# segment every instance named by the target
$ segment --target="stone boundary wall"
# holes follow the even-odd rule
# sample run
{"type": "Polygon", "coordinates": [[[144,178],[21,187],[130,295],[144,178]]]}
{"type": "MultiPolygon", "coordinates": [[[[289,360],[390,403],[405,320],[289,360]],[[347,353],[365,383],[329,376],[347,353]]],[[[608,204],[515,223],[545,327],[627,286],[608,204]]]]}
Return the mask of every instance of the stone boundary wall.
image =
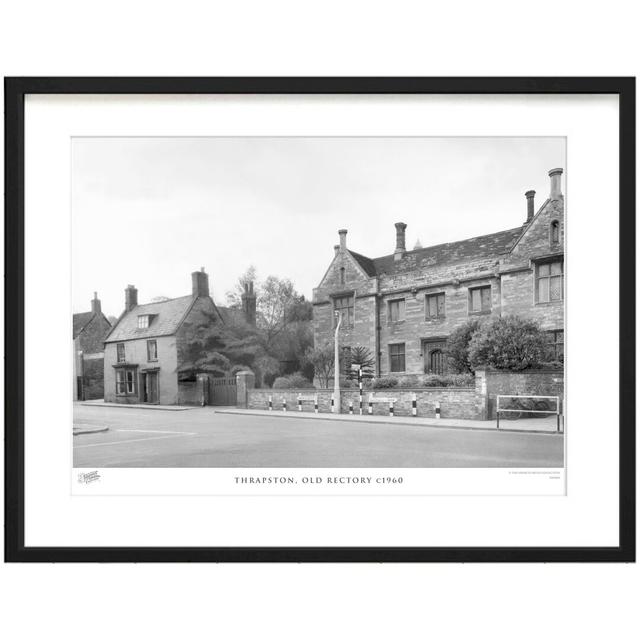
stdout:
{"type": "MultiPolygon", "coordinates": [[[[413,393],[417,395],[417,413],[419,417],[435,417],[435,403],[440,402],[441,418],[495,420],[496,395],[540,395],[561,396],[561,410],[564,405],[564,372],[560,370],[534,370],[522,372],[476,371],[475,388],[434,387],[411,389],[379,389],[372,391],[376,397],[392,397],[398,399],[393,408],[395,416],[411,416],[413,393]]],[[[286,399],[288,412],[298,412],[297,397],[299,393],[305,396],[318,395],[319,413],[330,413],[333,389],[254,389],[252,373],[240,372],[238,379],[238,407],[261,410],[268,410],[269,395],[272,399],[274,411],[282,411],[282,400],[286,399]]],[[[359,397],[357,388],[341,390],[341,413],[347,414],[349,410],[349,401],[353,401],[354,413],[359,413],[359,397]]],[[[373,403],[373,415],[388,415],[388,403],[373,403]]],[[[368,396],[371,390],[363,390],[363,410],[368,413],[368,396]]],[[[314,406],[312,401],[304,401],[303,412],[314,412],[314,406]]]]}
{"type": "Polygon", "coordinates": [[[475,372],[476,378],[476,391],[478,415],[479,419],[488,419],[492,420],[496,418],[496,401],[497,395],[537,395],[560,396],[561,413],[564,408],[564,370],[533,370],[520,372],[486,371],[479,370],[475,372]]]}
{"type": "MultiPolygon", "coordinates": [[[[381,389],[374,392],[375,397],[392,397],[398,399],[394,406],[394,415],[399,416],[411,416],[413,393],[417,395],[417,413],[419,417],[435,417],[435,403],[440,401],[441,417],[450,418],[473,419],[476,415],[476,397],[474,388],[437,388],[406,389],[381,389]]],[[[318,394],[318,413],[331,413],[332,389],[250,389],[248,393],[248,409],[268,409],[269,396],[272,396],[273,411],[282,411],[282,400],[286,399],[288,412],[298,412],[297,395],[301,394],[305,396],[318,394]]],[[[349,414],[349,401],[353,402],[354,414],[359,412],[359,395],[357,390],[349,389],[341,392],[341,413],[349,414]]],[[[386,403],[373,403],[373,415],[388,415],[390,406],[386,403]]],[[[366,390],[363,393],[363,411],[368,414],[368,399],[370,391],[366,390]]],[[[314,412],[314,402],[305,401],[303,405],[303,412],[314,412]]]]}

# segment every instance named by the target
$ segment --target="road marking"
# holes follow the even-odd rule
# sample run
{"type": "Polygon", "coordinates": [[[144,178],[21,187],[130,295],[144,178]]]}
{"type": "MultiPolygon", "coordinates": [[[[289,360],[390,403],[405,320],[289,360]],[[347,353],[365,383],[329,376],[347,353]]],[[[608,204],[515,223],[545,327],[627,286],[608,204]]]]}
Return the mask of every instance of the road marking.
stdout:
{"type": "MultiPolygon", "coordinates": [[[[160,436],[148,438],[131,439],[122,441],[111,442],[97,443],[86,444],[80,445],[75,445],[74,448],[83,448],[99,446],[105,446],[122,444],[126,444],[136,442],[147,441],[166,438],[179,437],[176,435],[163,435],[165,436],[160,436]]],[[[195,435],[193,434],[182,434],[182,433],[178,435],[195,435]]]]}
{"type": "Polygon", "coordinates": [[[115,431],[122,432],[128,432],[151,433],[174,434],[183,435],[196,435],[196,432],[183,432],[160,430],[155,430],[133,429],[115,429],[115,431]]]}

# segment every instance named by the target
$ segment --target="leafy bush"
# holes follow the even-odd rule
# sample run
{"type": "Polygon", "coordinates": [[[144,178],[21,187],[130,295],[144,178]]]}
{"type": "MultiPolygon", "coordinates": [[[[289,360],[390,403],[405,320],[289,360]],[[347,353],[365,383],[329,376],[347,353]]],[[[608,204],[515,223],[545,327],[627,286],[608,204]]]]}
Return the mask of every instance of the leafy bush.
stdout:
{"type": "Polygon", "coordinates": [[[314,388],[313,384],[299,372],[298,372],[285,376],[281,376],[275,379],[271,388],[278,389],[299,389],[314,388]]]}
{"type": "Polygon", "coordinates": [[[383,377],[377,378],[372,381],[372,388],[377,389],[384,389],[393,388],[398,385],[398,379],[392,376],[387,376],[383,377]]]}
{"type": "Polygon", "coordinates": [[[462,373],[473,373],[473,368],[469,360],[469,344],[472,338],[482,325],[478,319],[472,319],[453,331],[447,339],[447,343],[443,354],[448,358],[450,366],[455,372],[462,373]]]}
{"type": "Polygon", "coordinates": [[[398,387],[403,388],[416,388],[422,386],[421,382],[421,378],[417,375],[407,375],[399,379],[398,383],[398,387]]]}
{"type": "Polygon", "coordinates": [[[448,374],[442,375],[431,374],[423,376],[421,386],[430,387],[473,387],[475,383],[475,379],[473,374],[448,374]]]}
{"type": "Polygon", "coordinates": [[[546,334],[541,330],[536,322],[519,318],[514,315],[501,318],[495,318],[490,322],[481,326],[474,334],[469,343],[469,362],[474,369],[487,367],[502,370],[518,371],[538,366],[548,358],[548,340],[546,334]]]}

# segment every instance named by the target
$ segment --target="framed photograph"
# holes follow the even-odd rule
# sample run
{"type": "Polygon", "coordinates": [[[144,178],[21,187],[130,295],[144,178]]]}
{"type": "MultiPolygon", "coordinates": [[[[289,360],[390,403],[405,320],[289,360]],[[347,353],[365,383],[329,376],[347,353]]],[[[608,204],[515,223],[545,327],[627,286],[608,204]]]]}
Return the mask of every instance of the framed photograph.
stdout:
{"type": "Polygon", "coordinates": [[[277,562],[633,562],[635,546],[635,78],[9,78],[5,79],[6,375],[6,557],[7,561],[277,562]]]}

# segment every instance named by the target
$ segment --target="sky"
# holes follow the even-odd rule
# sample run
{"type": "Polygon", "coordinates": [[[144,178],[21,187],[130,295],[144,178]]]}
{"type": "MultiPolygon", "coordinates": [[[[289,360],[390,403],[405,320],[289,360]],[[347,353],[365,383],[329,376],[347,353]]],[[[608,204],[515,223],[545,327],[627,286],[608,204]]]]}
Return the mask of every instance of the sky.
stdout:
{"type": "Polygon", "coordinates": [[[251,264],[256,267],[259,280],[271,275],[290,278],[299,292],[310,298],[333,257],[339,229],[347,228],[347,247],[371,258],[392,254],[395,246],[395,222],[407,222],[407,249],[412,250],[418,238],[423,247],[517,227],[526,219],[525,191],[535,189],[537,209],[549,195],[549,169],[565,166],[565,138],[420,138],[316,138],[288,137],[116,138],[73,138],[72,143],[72,251],[73,313],[88,311],[94,290],[98,292],[104,314],[118,316],[124,308],[124,288],[131,283],[139,289],[139,304],[160,296],[174,297],[191,294],[191,272],[204,267],[209,275],[211,293],[216,303],[224,303],[226,294],[251,264]]]}

